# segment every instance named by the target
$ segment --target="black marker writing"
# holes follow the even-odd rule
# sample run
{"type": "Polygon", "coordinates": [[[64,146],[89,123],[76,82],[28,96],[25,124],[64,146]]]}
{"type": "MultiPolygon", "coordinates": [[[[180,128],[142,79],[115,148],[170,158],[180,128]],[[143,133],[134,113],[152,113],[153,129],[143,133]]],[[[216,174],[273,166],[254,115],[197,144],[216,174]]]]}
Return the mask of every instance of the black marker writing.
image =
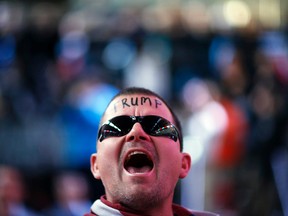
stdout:
{"type": "Polygon", "coordinates": [[[134,106],[138,106],[138,97],[135,98],[135,102],[133,97],[132,96],[131,101],[131,105],[134,106]]]}
{"type": "Polygon", "coordinates": [[[114,112],[117,112],[117,107],[116,106],[119,102],[120,101],[116,101],[114,104],[114,112]]]}
{"type": "Polygon", "coordinates": [[[141,97],[141,105],[145,104],[148,99],[150,106],[152,105],[151,99],[148,97],[141,97]]]}
{"type": "MultiPolygon", "coordinates": [[[[151,98],[147,97],[132,97],[130,98],[124,98],[121,100],[122,108],[125,109],[126,107],[137,106],[141,106],[147,104],[152,107],[154,106],[156,109],[162,104],[161,100],[157,99],[157,98],[153,100],[151,98]]],[[[117,112],[117,103],[118,105],[120,101],[116,101],[114,104],[114,111],[117,112]]]]}
{"type": "Polygon", "coordinates": [[[125,106],[131,107],[130,106],[128,103],[127,105],[127,98],[123,98],[122,101],[122,107],[125,108],[125,106]]]}
{"type": "Polygon", "coordinates": [[[158,105],[162,105],[161,101],[156,99],[155,100],[155,107],[158,108],[158,105]]]}

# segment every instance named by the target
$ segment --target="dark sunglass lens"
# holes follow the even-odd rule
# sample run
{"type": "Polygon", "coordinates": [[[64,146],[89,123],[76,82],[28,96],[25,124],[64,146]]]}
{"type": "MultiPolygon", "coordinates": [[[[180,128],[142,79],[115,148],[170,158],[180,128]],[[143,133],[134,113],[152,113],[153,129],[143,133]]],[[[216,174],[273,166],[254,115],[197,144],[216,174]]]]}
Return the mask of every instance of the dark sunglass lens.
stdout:
{"type": "Polygon", "coordinates": [[[110,122],[106,124],[105,124],[100,128],[98,136],[98,140],[99,138],[101,142],[102,141],[107,138],[110,137],[114,137],[121,136],[121,130],[120,130],[116,127],[110,124],[112,123],[110,122]]]}
{"type": "Polygon", "coordinates": [[[151,116],[153,115],[149,116],[134,117],[128,116],[120,116],[113,118],[107,122],[102,125],[100,129],[98,134],[98,138],[100,142],[107,138],[112,137],[118,137],[123,136],[129,133],[133,126],[135,122],[139,122],[146,133],[153,136],[162,136],[167,137],[175,141],[176,142],[179,136],[178,132],[176,128],[172,123],[165,119],[161,117],[157,116],[151,116]]]}
{"type": "Polygon", "coordinates": [[[175,141],[176,142],[178,137],[178,133],[177,130],[173,124],[167,120],[163,118],[155,116],[145,116],[141,124],[146,133],[147,133],[153,136],[163,136],[168,137],[175,141]]]}
{"type": "Polygon", "coordinates": [[[132,119],[128,116],[119,116],[114,118],[113,118],[106,123],[101,127],[99,131],[98,138],[101,142],[102,141],[107,138],[112,137],[119,137],[124,135],[128,133],[131,129],[133,125],[132,119]]]}

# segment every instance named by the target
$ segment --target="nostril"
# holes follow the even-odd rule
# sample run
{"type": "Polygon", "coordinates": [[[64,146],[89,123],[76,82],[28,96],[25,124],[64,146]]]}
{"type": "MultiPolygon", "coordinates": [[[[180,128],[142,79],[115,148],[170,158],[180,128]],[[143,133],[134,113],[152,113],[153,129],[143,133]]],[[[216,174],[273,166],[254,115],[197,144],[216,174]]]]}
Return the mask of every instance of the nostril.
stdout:
{"type": "Polygon", "coordinates": [[[128,142],[129,140],[130,142],[137,139],[140,140],[147,140],[147,137],[143,136],[129,136],[128,138],[128,142]]]}
{"type": "Polygon", "coordinates": [[[133,136],[129,136],[128,141],[131,141],[135,139],[135,137],[133,136]]]}
{"type": "Polygon", "coordinates": [[[146,140],[146,137],[142,136],[139,136],[139,139],[144,140],[146,140]]]}
{"type": "MultiPolygon", "coordinates": [[[[128,141],[132,141],[132,140],[136,139],[136,136],[129,136],[128,139],[128,141]]],[[[142,140],[146,140],[148,139],[144,136],[138,136],[138,139],[142,140]]]]}

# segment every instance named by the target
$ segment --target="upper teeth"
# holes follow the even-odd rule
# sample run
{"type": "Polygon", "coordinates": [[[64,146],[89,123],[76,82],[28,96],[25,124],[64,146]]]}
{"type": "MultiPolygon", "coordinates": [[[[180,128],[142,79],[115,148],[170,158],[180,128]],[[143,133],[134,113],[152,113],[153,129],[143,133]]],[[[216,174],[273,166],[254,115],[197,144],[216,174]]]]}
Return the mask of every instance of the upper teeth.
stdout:
{"type": "Polygon", "coordinates": [[[128,156],[129,156],[129,159],[132,155],[139,154],[144,154],[145,156],[145,153],[140,151],[133,151],[135,152],[131,152],[128,156]]]}

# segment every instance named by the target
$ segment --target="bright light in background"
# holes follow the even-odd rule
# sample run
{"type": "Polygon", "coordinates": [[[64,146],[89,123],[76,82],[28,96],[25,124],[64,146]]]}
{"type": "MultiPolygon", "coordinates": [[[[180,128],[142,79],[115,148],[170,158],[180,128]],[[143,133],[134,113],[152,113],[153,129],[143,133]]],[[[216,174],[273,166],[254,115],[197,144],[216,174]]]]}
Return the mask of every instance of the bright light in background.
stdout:
{"type": "MultiPolygon", "coordinates": [[[[128,6],[131,8],[145,9],[139,14],[142,18],[142,21],[145,28],[151,30],[168,30],[179,18],[179,7],[184,10],[180,12],[180,16],[184,16],[184,26],[189,28],[190,30],[205,31],[210,29],[210,28],[218,30],[230,30],[231,27],[246,27],[253,16],[253,21],[259,21],[264,27],[277,28],[287,24],[287,18],[288,12],[287,7],[288,5],[287,0],[221,0],[217,1],[213,0],[185,0],[160,0],[156,1],[146,0],[135,1],[131,0],[124,0],[120,1],[110,0],[100,0],[96,1],[90,0],[70,0],[72,7],[84,10],[87,9],[95,14],[95,10],[99,14],[98,12],[119,10],[128,6]]],[[[91,20],[91,17],[87,17],[87,20],[91,20]]]]}
{"type": "Polygon", "coordinates": [[[187,4],[184,4],[181,11],[181,15],[183,20],[183,23],[186,29],[196,32],[204,33],[208,31],[210,27],[211,19],[208,9],[208,7],[203,3],[199,1],[194,1],[187,4]]]}
{"type": "Polygon", "coordinates": [[[249,23],[251,19],[251,12],[248,6],[245,2],[237,0],[233,0],[225,3],[223,9],[224,16],[228,24],[232,26],[233,27],[244,27],[249,24],[249,23]]]}
{"type": "Polygon", "coordinates": [[[192,159],[192,163],[194,164],[197,163],[202,156],[204,152],[204,148],[203,144],[200,140],[195,137],[191,136],[184,136],[183,140],[184,141],[182,142],[186,144],[183,146],[183,151],[185,152],[189,152],[190,155],[192,159]],[[193,150],[189,149],[192,148],[193,150]],[[192,146],[194,147],[191,147],[192,146]]]}
{"type": "Polygon", "coordinates": [[[10,17],[10,13],[8,5],[4,4],[6,3],[1,3],[0,6],[0,28],[6,26],[9,21],[10,17]]]}
{"type": "Polygon", "coordinates": [[[280,27],[281,21],[281,17],[280,4],[279,0],[268,1],[266,0],[260,0],[259,3],[259,18],[263,25],[267,27],[276,28],[280,27]]]}

